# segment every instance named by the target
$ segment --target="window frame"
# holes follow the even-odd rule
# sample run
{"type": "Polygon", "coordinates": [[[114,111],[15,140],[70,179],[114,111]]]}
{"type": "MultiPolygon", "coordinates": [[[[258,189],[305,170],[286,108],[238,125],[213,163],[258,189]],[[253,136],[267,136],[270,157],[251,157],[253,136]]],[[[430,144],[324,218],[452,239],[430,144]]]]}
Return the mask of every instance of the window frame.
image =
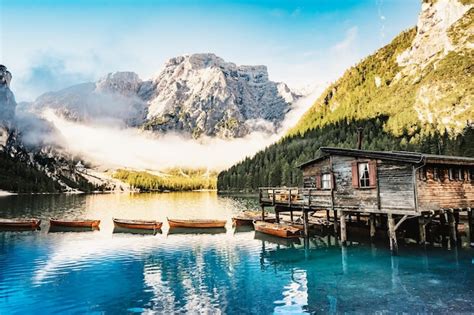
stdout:
{"type": "Polygon", "coordinates": [[[321,176],[321,190],[330,190],[333,188],[332,185],[332,174],[330,173],[322,173],[321,176]],[[325,185],[326,182],[328,185],[328,187],[324,187],[325,185]],[[326,179],[324,178],[327,177],[326,179]]]}

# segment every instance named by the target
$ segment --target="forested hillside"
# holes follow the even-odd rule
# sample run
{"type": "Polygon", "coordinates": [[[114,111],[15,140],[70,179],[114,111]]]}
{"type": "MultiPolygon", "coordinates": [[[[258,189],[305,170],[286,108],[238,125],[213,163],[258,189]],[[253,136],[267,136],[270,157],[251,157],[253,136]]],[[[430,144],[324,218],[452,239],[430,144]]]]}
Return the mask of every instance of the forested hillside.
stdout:
{"type": "Polygon", "coordinates": [[[456,8],[446,7],[439,11],[436,2],[424,3],[417,28],[403,32],[390,43],[345,72],[342,77],[326,89],[310,109],[282,140],[218,175],[218,190],[255,190],[258,186],[297,185],[301,183],[301,173],[295,166],[316,156],[319,146],[330,146],[356,148],[357,127],[362,127],[364,131],[363,149],[380,150],[404,150],[438,154],[474,156],[474,79],[473,26],[474,8],[458,3],[452,3],[456,8]]]}
{"type": "Polygon", "coordinates": [[[138,189],[141,191],[162,191],[166,190],[175,191],[186,191],[206,189],[216,189],[216,178],[217,174],[203,169],[177,169],[170,169],[163,173],[158,175],[143,171],[135,171],[120,169],[114,173],[113,177],[129,184],[131,189],[138,189]]]}
{"type": "MultiPolygon", "coordinates": [[[[418,139],[419,135],[405,130],[402,136],[396,137],[382,129],[388,119],[387,115],[375,118],[363,120],[345,120],[310,130],[301,135],[297,134],[286,137],[279,142],[258,153],[252,158],[248,158],[227,170],[220,173],[218,177],[218,191],[255,191],[258,187],[269,186],[297,186],[301,184],[302,178],[298,165],[316,157],[321,146],[333,146],[347,148],[355,148],[357,140],[357,128],[362,126],[364,131],[363,149],[372,150],[404,150],[438,154],[474,156],[474,128],[466,128],[462,133],[455,137],[450,137],[447,132],[442,133],[432,130],[431,134],[427,133],[421,141],[412,139],[418,139]]],[[[422,130],[427,130],[433,127],[427,125],[422,130]]]]}

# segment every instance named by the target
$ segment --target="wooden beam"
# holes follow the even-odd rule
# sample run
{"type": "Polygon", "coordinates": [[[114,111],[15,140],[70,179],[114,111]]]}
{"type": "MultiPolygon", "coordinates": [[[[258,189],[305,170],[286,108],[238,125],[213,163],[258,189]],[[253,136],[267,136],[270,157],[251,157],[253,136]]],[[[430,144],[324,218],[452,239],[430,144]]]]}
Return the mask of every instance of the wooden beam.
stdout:
{"type": "Polygon", "coordinates": [[[467,212],[468,214],[468,223],[470,238],[470,246],[473,247],[474,247],[474,224],[473,219],[474,221],[473,213],[473,209],[470,208],[469,207],[467,212]]]}
{"type": "Polygon", "coordinates": [[[454,214],[452,210],[448,211],[447,210],[449,228],[451,244],[454,245],[457,243],[457,242],[456,224],[454,214]]]}
{"type": "Polygon", "coordinates": [[[347,239],[346,221],[346,217],[347,215],[343,212],[341,212],[340,218],[341,236],[341,241],[342,245],[346,245],[347,239]]]}
{"type": "Polygon", "coordinates": [[[399,227],[408,217],[408,215],[404,215],[395,226],[395,232],[399,227]]]}
{"type": "Polygon", "coordinates": [[[424,217],[422,214],[418,219],[419,227],[419,244],[424,245],[426,244],[426,227],[424,217]]]}
{"type": "Polygon", "coordinates": [[[376,235],[376,224],[375,220],[376,220],[375,214],[372,213],[371,212],[369,221],[370,225],[370,236],[372,240],[374,240],[376,235]]]}
{"type": "Polygon", "coordinates": [[[388,233],[390,244],[390,249],[393,255],[397,255],[398,253],[398,247],[396,235],[395,221],[392,214],[388,214],[388,233]]]}
{"type": "Polygon", "coordinates": [[[305,238],[307,238],[309,237],[309,233],[308,216],[308,210],[306,211],[303,210],[304,232],[305,238]]]}

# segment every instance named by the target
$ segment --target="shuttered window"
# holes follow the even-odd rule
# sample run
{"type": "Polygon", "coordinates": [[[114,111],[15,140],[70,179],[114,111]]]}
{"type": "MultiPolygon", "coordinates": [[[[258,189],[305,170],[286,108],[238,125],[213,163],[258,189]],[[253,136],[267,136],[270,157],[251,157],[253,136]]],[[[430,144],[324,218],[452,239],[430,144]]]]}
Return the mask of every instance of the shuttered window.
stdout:
{"type": "Polygon", "coordinates": [[[363,162],[359,162],[355,161],[352,165],[352,184],[354,188],[372,188],[376,187],[377,176],[376,161],[363,162]]]}

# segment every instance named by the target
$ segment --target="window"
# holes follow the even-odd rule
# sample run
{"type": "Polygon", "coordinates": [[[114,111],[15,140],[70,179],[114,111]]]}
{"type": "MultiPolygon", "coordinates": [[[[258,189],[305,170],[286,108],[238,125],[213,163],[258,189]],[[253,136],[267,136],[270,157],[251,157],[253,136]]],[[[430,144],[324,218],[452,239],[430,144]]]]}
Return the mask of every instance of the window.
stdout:
{"type": "Polygon", "coordinates": [[[355,188],[375,188],[377,185],[377,160],[365,161],[360,161],[356,160],[352,162],[352,186],[355,188]]]}
{"type": "Polygon", "coordinates": [[[463,168],[459,168],[458,171],[458,178],[460,181],[464,181],[465,179],[464,169],[463,168]]]}
{"type": "Polygon", "coordinates": [[[470,181],[474,181],[474,168],[470,168],[469,171],[469,175],[470,181]]]}
{"type": "Polygon", "coordinates": [[[369,163],[365,162],[363,163],[358,163],[358,169],[359,183],[359,187],[370,187],[369,170],[369,163]]]}
{"type": "Polygon", "coordinates": [[[449,180],[455,180],[455,172],[453,168],[449,168],[448,171],[448,176],[449,180]]]}
{"type": "Polygon", "coordinates": [[[427,180],[427,167],[422,167],[419,171],[419,179],[425,181],[427,180]]]}
{"type": "Polygon", "coordinates": [[[327,174],[322,174],[322,178],[321,182],[322,184],[321,188],[324,189],[331,189],[331,174],[325,173],[327,174]]]}
{"type": "Polygon", "coordinates": [[[433,170],[433,179],[436,180],[440,180],[440,178],[439,169],[435,167],[433,170]]]}

